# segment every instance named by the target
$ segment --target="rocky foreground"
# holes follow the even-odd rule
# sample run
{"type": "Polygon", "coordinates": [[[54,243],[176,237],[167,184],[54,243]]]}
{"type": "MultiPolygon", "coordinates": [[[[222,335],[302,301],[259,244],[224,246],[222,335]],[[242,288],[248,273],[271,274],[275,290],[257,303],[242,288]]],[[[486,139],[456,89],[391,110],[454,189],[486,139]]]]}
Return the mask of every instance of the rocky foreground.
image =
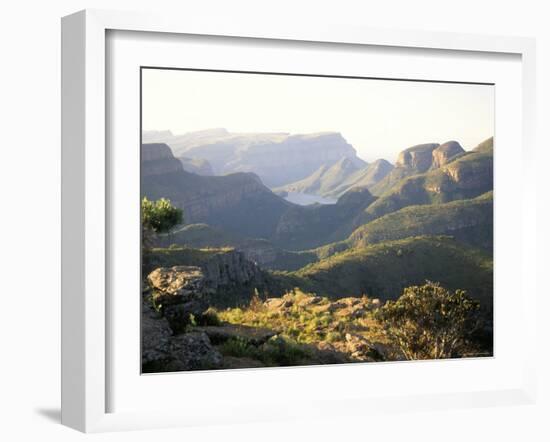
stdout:
{"type": "Polygon", "coordinates": [[[221,310],[211,309],[208,301],[209,293],[208,280],[198,266],[177,266],[169,268],[158,268],[149,275],[143,293],[142,320],[142,366],[144,372],[176,371],[273,366],[368,362],[399,358],[391,349],[380,326],[373,317],[373,312],[380,306],[380,301],[364,297],[358,298],[350,297],[332,301],[326,298],[304,293],[296,289],[280,298],[261,299],[259,295],[254,296],[250,304],[244,307],[221,310]]]}

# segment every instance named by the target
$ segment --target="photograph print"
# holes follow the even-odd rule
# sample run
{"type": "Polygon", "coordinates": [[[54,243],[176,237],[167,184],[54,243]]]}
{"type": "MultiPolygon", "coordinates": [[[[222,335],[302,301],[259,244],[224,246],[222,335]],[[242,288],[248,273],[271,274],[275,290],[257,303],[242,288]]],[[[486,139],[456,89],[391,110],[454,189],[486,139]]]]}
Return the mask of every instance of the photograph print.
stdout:
{"type": "Polygon", "coordinates": [[[141,68],[141,369],[143,374],[187,371],[493,357],[493,171],[494,85],[490,84],[162,68],[141,68]]]}

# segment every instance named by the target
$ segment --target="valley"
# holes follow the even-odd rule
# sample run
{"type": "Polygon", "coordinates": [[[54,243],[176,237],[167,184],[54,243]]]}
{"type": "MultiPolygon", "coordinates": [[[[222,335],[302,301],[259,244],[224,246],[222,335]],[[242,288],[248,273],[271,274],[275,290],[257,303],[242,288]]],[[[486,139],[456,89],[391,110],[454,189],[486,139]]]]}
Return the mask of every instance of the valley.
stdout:
{"type": "MultiPolygon", "coordinates": [[[[166,231],[151,231],[151,244],[143,250],[142,334],[143,368],[147,372],[406,360],[411,350],[395,342],[387,317],[412,292],[459,299],[464,291],[468,300],[460,303],[476,312],[467,338],[444,358],[492,355],[493,260],[493,138],[488,139],[467,151],[458,141],[431,142],[404,148],[393,161],[381,158],[367,163],[339,132],[306,134],[268,133],[232,133],[222,128],[177,135],[168,131],[144,132],[141,150],[141,197],[153,201],[164,199],[183,214],[183,221],[166,231]]],[[[425,357],[443,357],[439,353],[425,352],[425,357]]]]}

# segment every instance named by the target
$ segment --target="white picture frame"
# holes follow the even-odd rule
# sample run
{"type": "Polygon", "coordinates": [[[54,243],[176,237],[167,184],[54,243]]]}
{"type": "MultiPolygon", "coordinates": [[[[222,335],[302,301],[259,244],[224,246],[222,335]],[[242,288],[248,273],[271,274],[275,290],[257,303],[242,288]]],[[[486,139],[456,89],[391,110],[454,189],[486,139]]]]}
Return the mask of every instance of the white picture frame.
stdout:
{"type": "MultiPolygon", "coordinates": [[[[219,23],[196,17],[172,17],[94,10],[85,10],[62,19],[62,348],[62,424],[85,432],[195,425],[225,422],[242,422],[342,414],[365,414],[375,410],[392,412],[408,410],[533,403],[536,391],[534,338],[527,340],[521,357],[524,369],[520,384],[512,383],[505,388],[486,390],[480,389],[454,394],[442,392],[398,396],[329,398],[325,401],[312,400],[309,408],[289,405],[287,409],[261,409],[243,398],[235,398],[234,409],[215,411],[206,416],[198,405],[195,413],[180,409],[158,411],[109,412],[108,395],[111,387],[108,371],[110,358],[108,336],[110,312],[106,289],[108,282],[109,200],[106,122],[108,117],[106,71],[106,32],[111,31],[135,31],[174,34],[282,40],[289,42],[338,43],[344,45],[368,45],[381,47],[418,48],[485,53],[513,54],[521,58],[522,90],[521,152],[524,183],[522,192],[521,231],[521,292],[518,308],[526,337],[534,336],[536,311],[535,258],[535,186],[530,184],[536,174],[529,173],[534,166],[535,44],[533,39],[408,31],[390,31],[311,23],[306,26],[295,26],[281,23],[235,21],[219,23]]],[[[292,369],[284,369],[285,376],[289,378],[292,369]]],[[[270,370],[271,376],[277,376],[278,370],[270,370]]]]}

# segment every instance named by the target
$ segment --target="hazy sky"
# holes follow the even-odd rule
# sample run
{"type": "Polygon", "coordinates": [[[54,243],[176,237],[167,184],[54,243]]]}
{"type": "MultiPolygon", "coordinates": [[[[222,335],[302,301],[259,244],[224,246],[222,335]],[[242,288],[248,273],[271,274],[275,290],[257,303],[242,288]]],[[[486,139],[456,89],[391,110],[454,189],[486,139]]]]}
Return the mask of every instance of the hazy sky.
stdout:
{"type": "Polygon", "coordinates": [[[143,69],[143,130],[170,130],[175,134],[211,128],[225,128],[232,132],[276,132],[307,133],[323,131],[338,131],[354,146],[360,157],[368,161],[381,158],[394,162],[399,151],[416,144],[458,140],[467,151],[494,134],[494,86],[358,79],[306,77],[169,70],[143,69]]]}

